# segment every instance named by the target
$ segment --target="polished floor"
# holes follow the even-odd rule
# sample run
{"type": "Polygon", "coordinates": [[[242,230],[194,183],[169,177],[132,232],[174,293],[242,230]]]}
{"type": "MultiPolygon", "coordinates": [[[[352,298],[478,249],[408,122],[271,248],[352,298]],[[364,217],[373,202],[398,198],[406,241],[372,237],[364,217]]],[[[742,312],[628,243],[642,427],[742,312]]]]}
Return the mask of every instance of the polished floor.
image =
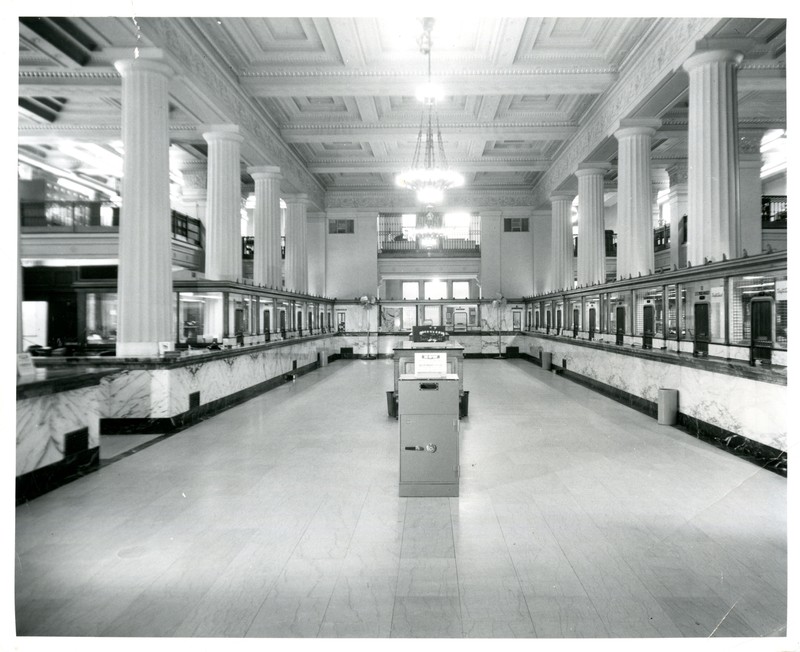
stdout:
{"type": "Polygon", "coordinates": [[[785,637],[787,603],[786,480],[526,362],[526,360],[467,360],[465,386],[470,392],[470,414],[461,427],[461,494],[459,498],[398,498],[398,423],[386,415],[385,390],[392,388],[392,361],[339,361],[129,455],[119,455],[102,470],[16,508],[16,623],[19,636],[332,637],[785,637]]]}

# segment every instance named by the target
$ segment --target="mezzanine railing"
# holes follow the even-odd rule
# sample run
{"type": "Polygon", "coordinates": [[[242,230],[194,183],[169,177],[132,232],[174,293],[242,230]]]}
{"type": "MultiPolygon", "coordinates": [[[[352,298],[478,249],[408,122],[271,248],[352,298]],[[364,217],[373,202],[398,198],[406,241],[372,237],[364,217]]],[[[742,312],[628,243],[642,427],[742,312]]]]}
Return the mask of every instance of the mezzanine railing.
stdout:
{"type": "MultiPolygon", "coordinates": [[[[23,231],[88,233],[95,232],[118,232],[121,206],[112,202],[104,201],[44,201],[42,202],[20,202],[20,223],[23,231]]],[[[177,211],[171,210],[171,224],[172,238],[200,248],[204,248],[205,228],[200,221],[177,211]]]]}

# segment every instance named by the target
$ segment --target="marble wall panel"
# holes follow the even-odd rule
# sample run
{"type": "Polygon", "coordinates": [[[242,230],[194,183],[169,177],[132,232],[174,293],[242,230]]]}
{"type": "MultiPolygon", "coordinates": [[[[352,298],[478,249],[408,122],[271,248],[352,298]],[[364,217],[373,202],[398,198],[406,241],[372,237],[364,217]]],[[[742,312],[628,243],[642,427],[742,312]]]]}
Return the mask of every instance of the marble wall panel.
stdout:
{"type": "Polygon", "coordinates": [[[553,363],[560,366],[565,358],[568,370],[656,403],[660,387],[679,390],[679,412],[781,450],[787,450],[787,386],[686,366],[668,364],[597,349],[572,345],[568,341],[548,340],[529,336],[520,338],[520,342],[527,338],[527,347],[519,349],[538,357],[539,346],[553,353],[553,363]]]}
{"type": "Polygon", "coordinates": [[[99,447],[99,425],[100,389],[98,385],[61,392],[16,401],[16,476],[20,475],[62,460],[64,456],[64,434],[87,426],[89,431],[89,448],[99,447]]]}
{"type": "Polygon", "coordinates": [[[152,375],[150,370],[132,369],[127,369],[106,378],[102,384],[105,396],[105,403],[102,416],[108,418],[150,418],[151,402],[151,387],[152,375]]]}

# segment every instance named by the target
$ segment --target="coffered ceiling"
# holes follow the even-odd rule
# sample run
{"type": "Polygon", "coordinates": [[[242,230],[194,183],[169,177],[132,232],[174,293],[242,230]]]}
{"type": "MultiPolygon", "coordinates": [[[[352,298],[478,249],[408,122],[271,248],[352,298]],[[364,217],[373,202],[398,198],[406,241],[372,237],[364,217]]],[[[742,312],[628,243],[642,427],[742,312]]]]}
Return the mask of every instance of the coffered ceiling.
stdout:
{"type": "MultiPolygon", "coordinates": [[[[413,156],[422,108],[414,94],[426,75],[426,61],[416,42],[423,30],[417,18],[243,18],[146,19],[92,18],[20,18],[19,152],[30,160],[42,160],[114,186],[121,165],[102,165],[120,156],[120,81],[112,62],[131,56],[135,47],[146,57],[157,48],[177,72],[170,85],[170,123],[174,154],[173,182],[180,183],[180,165],[204,157],[203,124],[235,121],[231,107],[260,123],[242,149],[243,165],[281,164],[287,189],[323,197],[327,190],[391,189],[395,175],[413,156]]],[[[446,95],[437,108],[449,163],[465,175],[467,188],[534,188],[603,98],[648,50],[666,18],[524,18],[452,16],[437,18],[433,31],[432,76],[446,95]]],[[[740,79],[740,120],[758,129],[786,127],[785,19],[709,19],[705,38],[729,40],[747,51],[740,79]]],[[[654,142],[654,154],[665,166],[686,156],[687,75],[676,69],[641,103],[641,111],[664,120],[663,132],[654,142]]],[[[613,137],[597,149],[613,162],[613,137]]]]}

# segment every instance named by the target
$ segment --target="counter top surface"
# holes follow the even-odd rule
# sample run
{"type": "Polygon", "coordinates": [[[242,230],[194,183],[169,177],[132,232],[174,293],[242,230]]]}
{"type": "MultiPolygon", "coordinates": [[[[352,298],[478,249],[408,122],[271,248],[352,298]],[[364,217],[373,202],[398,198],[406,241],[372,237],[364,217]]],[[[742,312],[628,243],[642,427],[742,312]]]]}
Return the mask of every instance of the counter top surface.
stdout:
{"type": "Polygon", "coordinates": [[[37,368],[34,376],[17,378],[17,400],[72,390],[99,384],[102,378],[118,371],[120,368],[106,367],[83,367],[74,369],[64,368],[57,369],[45,368],[37,368]]]}

